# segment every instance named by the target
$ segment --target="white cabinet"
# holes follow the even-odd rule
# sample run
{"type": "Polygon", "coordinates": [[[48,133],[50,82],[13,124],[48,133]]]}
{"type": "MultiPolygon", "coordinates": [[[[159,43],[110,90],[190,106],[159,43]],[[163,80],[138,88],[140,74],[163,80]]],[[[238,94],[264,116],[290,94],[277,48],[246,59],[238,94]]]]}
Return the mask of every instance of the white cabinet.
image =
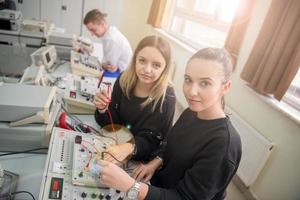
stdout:
{"type": "Polygon", "coordinates": [[[67,33],[74,34],[81,34],[82,15],[83,5],[83,0],[41,0],[41,19],[43,20],[47,20],[55,24],[56,27],[60,27],[65,29],[67,33]]]}
{"type": "Polygon", "coordinates": [[[24,20],[25,19],[35,19],[39,20],[40,18],[40,0],[15,0],[17,10],[20,10],[22,12],[24,20]]]}
{"type": "Polygon", "coordinates": [[[69,33],[73,33],[78,35],[82,33],[81,32],[83,13],[82,11],[83,9],[83,0],[63,0],[63,6],[66,9],[62,8],[62,27],[66,28],[67,32],[69,33]]]}

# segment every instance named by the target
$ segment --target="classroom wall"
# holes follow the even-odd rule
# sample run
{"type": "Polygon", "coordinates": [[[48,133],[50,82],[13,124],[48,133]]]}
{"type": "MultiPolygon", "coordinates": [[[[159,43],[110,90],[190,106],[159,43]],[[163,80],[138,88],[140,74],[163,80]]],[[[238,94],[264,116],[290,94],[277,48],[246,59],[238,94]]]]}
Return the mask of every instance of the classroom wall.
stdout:
{"type": "Polygon", "coordinates": [[[280,111],[276,109],[268,102],[264,100],[266,98],[258,95],[246,86],[244,82],[240,78],[240,74],[254,44],[260,28],[269,7],[271,0],[265,0],[263,1],[256,1],[256,6],[240,52],[236,73],[233,77],[233,89],[227,99],[228,104],[234,109],[255,128],[261,133],[275,143],[275,150],[252,189],[259,199],[264,200],[279,200],[283,199],[296,200],[300,200],[300,172],[299,168],[300,162],[300,147],[299,143],[300,139],[300,124],[293,121],[280,111]]]}
{"type": "MultiPolygon", "coordinates": [[[[280,200],[284,199],[291,200],[300,200],[300,172],[299,168],[300,164],[300,125],[290,119],[285,115],[273,107],[250,89],[245,84],[240,78],[240,73],[249,55],[259,31],[270,4],[272,0],[264,0],[262,1],[256,1],[254,12],[243,42],[238,60],[236,71],[233,77],[233,86],[231,91],[226,98],[226,103],[238,113],[256,129],[265,136],[275,143],[275,150],[261,174],[251,189],[258,199],[263,200],[280,200]]],[[[132,0],[124,0],[123,17],[121,24],[121,29],[129,39],[134,48],[138,42],[144,35],[155,34],[164,35],[146,24],[147,17],[151,4],[151,0],[136,1],[132,0]]],[[[174,77],[175,88],[178,101],[185,107],[186,103],[182,91],[183,75],[186,62],[193,52],[193,50],[184,47],[174,42],[174,40],[168,38],[172,46],[174,62],[176,66],[174,77]]]]}

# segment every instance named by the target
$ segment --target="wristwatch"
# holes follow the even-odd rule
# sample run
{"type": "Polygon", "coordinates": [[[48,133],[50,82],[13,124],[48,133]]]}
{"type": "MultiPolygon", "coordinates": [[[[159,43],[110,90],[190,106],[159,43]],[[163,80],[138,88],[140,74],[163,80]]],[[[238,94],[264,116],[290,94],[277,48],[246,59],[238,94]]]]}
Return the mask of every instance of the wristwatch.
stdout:
{"type": "Polygon", "coordinates": [[[137,200],[139,191],[140,191],[140,183],[136,181],[135,181],[133,185],[128,191],[126,194],[127,199],[130,200],[137,200]]]}

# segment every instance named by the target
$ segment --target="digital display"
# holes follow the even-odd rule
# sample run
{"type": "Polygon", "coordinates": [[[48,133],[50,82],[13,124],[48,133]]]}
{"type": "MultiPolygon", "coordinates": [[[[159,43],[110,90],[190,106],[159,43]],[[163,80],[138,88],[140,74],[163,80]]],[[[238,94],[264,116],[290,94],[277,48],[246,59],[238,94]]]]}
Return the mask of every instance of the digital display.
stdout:
{"type": "Polygon", "coordinates": [[[49,63],[51,59],[50,56],[49,52],[48,51],[45,55],[46,59],[46,62],[49,63]]]}

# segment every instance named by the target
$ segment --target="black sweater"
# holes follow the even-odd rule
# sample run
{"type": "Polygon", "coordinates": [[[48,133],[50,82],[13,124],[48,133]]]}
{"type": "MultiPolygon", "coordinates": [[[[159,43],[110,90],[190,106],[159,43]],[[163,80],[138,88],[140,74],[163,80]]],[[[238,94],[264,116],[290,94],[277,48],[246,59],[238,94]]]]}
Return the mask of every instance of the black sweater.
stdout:
{"type": "MultiPolygon", "coordinates": [[[[135,160],[141,160],[145,161],[151,159],[157,155],[161,155],[162,151],[162,141],[165,137],[165,136],[172,126],[172,122],[175,110],[175,104],[176,100],[173,88],[169,87],[168,86],[161,112],[160,109],[161,102],[160,100],[153,112],[151,103],[142,109],[141,105],[147,98],[142,98],[131,95],[129,100],[123,93],[118,79],[115,83],[109,108],[112,115],[114,125],[115,124],[120,124],[126,126],[130,126],[130,130],[134,137],[137,150],[136,154],[132,158],[135,160]]],[[[95,113],[95,119],[100,126],[104,126],[111,123],[107,111],[102,114],[97,111],[95,113]]]]}
{"type": "Polygon", "coordinates": [[[228,117],[212,120],[202,120],[197,117],[195,113],[188,109],[182,114],[168,135],[166,149],[164,153],[164,164],[162,169],[155,174],[151,181],[152,186],[149,186],[149,191],[145,200],[177,200],[181,199],[198,200],[216,200],[223,199],[226,188],[238,168],[241,156],[241,143],[239,135],[232,125],[228,117]]]}

